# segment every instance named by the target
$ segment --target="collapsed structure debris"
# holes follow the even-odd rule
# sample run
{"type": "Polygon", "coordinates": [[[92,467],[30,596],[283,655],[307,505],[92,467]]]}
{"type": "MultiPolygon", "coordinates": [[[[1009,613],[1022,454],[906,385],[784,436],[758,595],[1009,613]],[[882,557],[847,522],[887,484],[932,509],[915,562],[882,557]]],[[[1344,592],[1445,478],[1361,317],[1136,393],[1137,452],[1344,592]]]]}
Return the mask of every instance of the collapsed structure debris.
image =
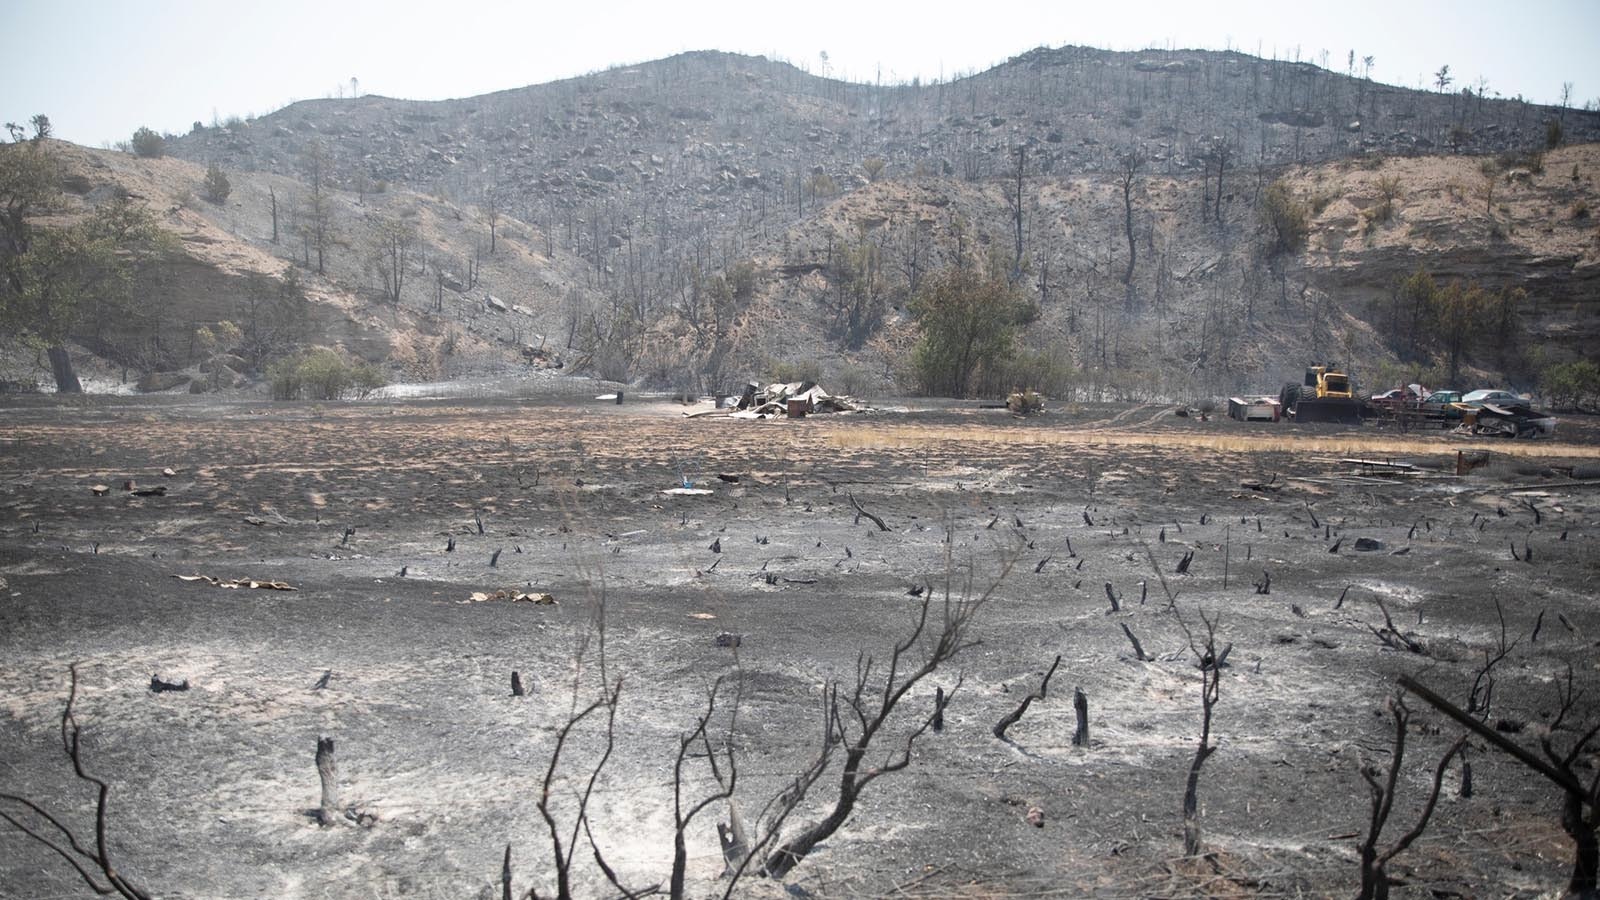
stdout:
{"type": "Polygon", "coordinates": [[[1553,437],[1556,425],[1556,419],[1547,413],[1522,406],[1504,406],[1488,402],[1479,407],[1464,408],[1461,424],[1453,432],[1457,434],[1475,436],[1498,436],[1514,438],[1540,438],[1553,437]]]}
{"type": "Polygon", "coordinates": [[[552,594],[543,592],[525,592],[512,589],[502,589],[491,592],[474,591],[467,600],[457,601],[461,603],[472,603],[498,601],[517,602],[529,602],[539,605],[555,605],[559,602],[552,594]]]}
{"type": "Polygon", "coordinates": [[[198,574],[190,575],[176,574],[171,576],[185,582],[203,581],[213,586],[228,589],[257,589],[281,591],[297,591],[298,589],[284,582],[244,578],[222,579],[207,575],[198,574]]]}
{"type": "Polygon", "coordinates": [[[686,412],[687,417],[721,416],[740,419],[801,418],[811,414],[859,412],[867,408],[865,404],[854,398],[830,394],[814,381],[803,381],[763,385],[753,381],[745,384],[741,396],[720,396],[715,409],[686,412]]]}

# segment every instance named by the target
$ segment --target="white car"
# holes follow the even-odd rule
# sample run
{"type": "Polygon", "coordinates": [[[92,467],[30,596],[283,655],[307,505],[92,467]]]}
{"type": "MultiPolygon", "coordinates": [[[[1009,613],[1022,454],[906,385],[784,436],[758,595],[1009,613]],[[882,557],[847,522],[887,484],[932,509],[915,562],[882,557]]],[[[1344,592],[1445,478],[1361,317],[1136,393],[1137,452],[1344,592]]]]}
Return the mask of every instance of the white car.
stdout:
{"type": "Polygon", "coordinates": [[[1486,404],[1492,404],[1510,407],[1526,407],[1531,405],[1530,401],[1508,391],[1483,389],[1470,392],[1463,396],[1460,402],[1466,404],[1480,407],[1486,404]]]}

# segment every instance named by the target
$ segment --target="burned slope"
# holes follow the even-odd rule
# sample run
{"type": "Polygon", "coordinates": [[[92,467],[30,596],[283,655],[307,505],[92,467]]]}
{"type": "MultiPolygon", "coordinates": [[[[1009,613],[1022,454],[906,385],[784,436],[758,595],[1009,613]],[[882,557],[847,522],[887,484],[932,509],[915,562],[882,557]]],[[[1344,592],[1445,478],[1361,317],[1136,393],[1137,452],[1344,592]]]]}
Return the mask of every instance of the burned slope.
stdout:
{"type": "Polygon", "coordinates": [[[556,326],[586,288],[570,274],[577,266],[558,250],[546,250],[537,232],[508,216],[496,223],[494,247],[477,247],[480,220],[453,204],[397,189],[360,193],[315,190],[305,182],[268,173],[227,172],[228,190],[221,199],[205,196],[205,168],[174,158],[146,159],[50,141],[46,148],[62,168],[62,192],[43,214],[63,223],[116,197],[128,197],[152,214],[167,246],[132,274],[126,299],[95,298],[81,313],[72,337],[92,370],[131,380],[158,373],[144,383],[162,390],[179,384],[215,354],[196,340],[196,331],[230,321],[242,330],[238,344],[223,347],[229,387],[240,376],[258,377],[274,362],[308,346],[338,347],[355,357],[385,365],[399,379],[429,379],[496,369],[533,359],[551,366],[569,352],[556,326]]]}

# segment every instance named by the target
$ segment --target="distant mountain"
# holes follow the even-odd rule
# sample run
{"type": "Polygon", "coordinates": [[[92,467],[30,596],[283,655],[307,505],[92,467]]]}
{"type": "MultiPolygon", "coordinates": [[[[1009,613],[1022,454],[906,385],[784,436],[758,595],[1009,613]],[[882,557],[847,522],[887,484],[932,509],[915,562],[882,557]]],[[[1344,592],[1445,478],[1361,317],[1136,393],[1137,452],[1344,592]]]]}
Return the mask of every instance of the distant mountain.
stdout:
{"type": "MultiPolygon", "coordinates": [[[[285,211],[302,202],[312,165],[350,219],[331,280],[359,299],[373,282],[357,239],[384,215],[425,209],[450,229],[425,231],[412,259],[419,271],[398,305],[436,332],[455,326],[512,350],[534,333],[594,372],[648,383],[710,386],[794,368],[888,390],[912,339],[904,306],[919,278],[962,257],[995,259],[1041,310],[1024,339],[1036,359],[1108,392],[1151,397],[1274,385],[1310,357],[1337,356],[1378,375],[1439,362],[1424,346],[1397,350],[1383,335],[1384,298],[1416,268],[1536,295],[1518,318],[1557,355],[1576,353],[1595,331],[1592,218],[1596,156],[1589,144],[1600,139],[1600,115],[1468,94],[1413,91],[1310,65],[1212,51],[1113,51],[1039,48],[984,72],[942,83],[891,85],[841,83],[758,57],[703,52],[467,99],[427,102],[371,97],[300,102],[263,117],[197,130],[168,143],[171,155],[281,185],[285,211]],[[1260,214],[1273,183],[1307,209],[1306,236],[1285,247],[1260,214]],[[512,334],[492,312],[462,320],[438,301],[443,283],[471,310],[489,292],[528,315],[512,334]]],[[[1529,377],[1536,361],[1475,348],[1468,360],[1482,378],[1529,377]]],[[[260,248],[261,197],[253,195],[247,241],[260,248]]],[[[282,243],[269,253],[305,257],[282,243]]]]}

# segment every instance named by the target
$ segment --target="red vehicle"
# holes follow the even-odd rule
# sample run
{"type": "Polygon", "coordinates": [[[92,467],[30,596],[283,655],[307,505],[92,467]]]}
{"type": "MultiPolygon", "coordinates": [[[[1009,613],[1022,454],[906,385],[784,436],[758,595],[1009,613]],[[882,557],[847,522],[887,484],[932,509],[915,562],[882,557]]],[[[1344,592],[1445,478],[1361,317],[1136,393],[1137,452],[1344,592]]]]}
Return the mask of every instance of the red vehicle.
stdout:
{"type": "Polygon", "coordinates": [[[1372,395],[1368,401],[1369,405],[1388,409],[1417,408],[1430,393],[1426,388],[1418,384],[1411,384],[1404,387],[1392,389],[1379,394],[1372,395]]]}

